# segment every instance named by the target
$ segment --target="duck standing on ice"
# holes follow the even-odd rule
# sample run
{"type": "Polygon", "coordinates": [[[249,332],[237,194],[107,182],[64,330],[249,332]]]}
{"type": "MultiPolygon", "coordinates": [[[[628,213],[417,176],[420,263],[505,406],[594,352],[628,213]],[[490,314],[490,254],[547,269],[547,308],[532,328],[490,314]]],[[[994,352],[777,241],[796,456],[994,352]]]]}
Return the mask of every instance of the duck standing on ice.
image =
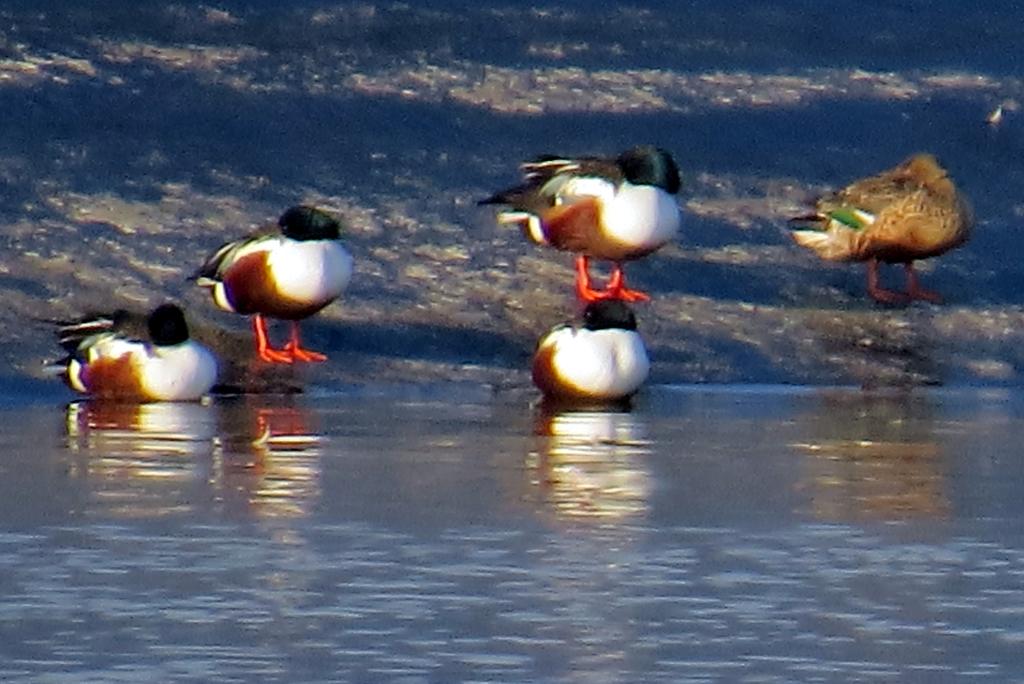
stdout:
{"type": "Polygon", "coordinates": [[[919,285],[913,262],[942,254],[965,243],[969,239],[973,226],[972,212],[966,199],[957,189],[946,171],[931,154],[916,154],[894,168],[857,181],[842,189],[818,199],[813,214],[790,219],[806,226],[791,233],[799,245],[812,249],[824,259],[838,261],[867,261],[867,292],[877,301],[889,303],[907,302],[918,299],[938,303],[942,300],[938,293],[924,289],[919,285]],[[907,285],[905,292],[895,292],[879,286],[879,266],[880,262],[904,264],[907,285]]]}
{"type": "Polygon", "coordinates": [[[637,146],[614,157],[565,158],[551,155],[541,156],[521,166],[525,182],[481,200],[480,204],[507,205],[498,215],[498,222],[519,224],[529,240],[576,254],[576,293],[581,300],[618,299],[641,302],[650,298],[646,293],[626,287],[623,262],[641,258],[658,250],[677,236],[681,222],[681,214],[675,198],[681,186],[679,169],[669,153],[654,146],[637,146]],[[614,267],[605,289],[594,289],[591,284],[589,265],[591,259],[610,261],[614,267]]]}
{"type": "Polygon", "coordinates": [[[291,363],[295,361],[325,361],[327,356],[301,347],[298,322],[315,314],[339,297],[348,285],[352,272],[352,258],[339,241],[341,226],[331,215],[315,207],[297,206],[289,209],[280,217],[278,224],[222,246],[211,255],[192,277],[201,286],[209,288],[217,305],[227,311],[252,316],[257,354],[261,360],[273,363],[291,363]],[[289,321],[291,328],[289,340],[281,350],[270,346],[265,317],[289,321]]]}

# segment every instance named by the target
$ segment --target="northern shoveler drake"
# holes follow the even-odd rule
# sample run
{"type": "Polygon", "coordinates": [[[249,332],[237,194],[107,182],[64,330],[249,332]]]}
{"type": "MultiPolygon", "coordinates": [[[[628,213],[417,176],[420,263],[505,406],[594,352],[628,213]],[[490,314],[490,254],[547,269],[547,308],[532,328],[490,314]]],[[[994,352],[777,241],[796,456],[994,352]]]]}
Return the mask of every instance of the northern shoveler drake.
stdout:
{"type": "Polygon", "coordinates": [[[891,303],[920,299],[937,303],[942,301],[938,294],[920,287],[913,265],[914,261],[942,254],[965,243],[970,236],[973,225],[972,212],[966,199],[957,189],[946,171],[931,154],[916,154],[894,168],[857,181],[838,191],[818,199],[813,214],[790,219],[808,226],[792,233],[796,242],[815,251],[824,259],[839,261],[867,261],[868,292],[877,301],[891,303]],[[884,289],[879,284],[879,262],[904,264],[907,285],[904,293],[884,289]]]}
{"type": "Polygon", "coordinates": [[[145,317],[120,310],[110,315],[84,318],[62,324],[58,331],[59,342],[70,355],[50,365],[72,389],[98,398],[149,402],[154,401],[190,401],[198,399],[210,390],[217,378],[217,362],[209,350],[191,339],[183,312],[175,304],[162,304],[145,317]]]}
{"type": "Polygon", "coordinates": [[[674,197],[682,186],[678,168],[670,153],[652,146],[637,146],[613,158],[587,157],[572,159],[547,155],[521,165],[524,179],[522,184],[495,194],[479,203],[507,205],[498,215],[498,222],[519,224],[531,241],[576,254],[576,292],[581,300],[616,299],[639,302],[650,298],[645,293],[627,288],[622,268],[623,262],[640,258],[657,250],[675,238],[681,223],[681,212],[674,197]],[[605,290],[592,289],[588,263],[591,258],[613,262],[613,269],[605,290]]]}
{"type": "Polygon", "coordinates": [[[588,304],[584,310],[582,328],[566,324],[556,326],[539,341],[533,360],[532,371],[533,381],[546,397],[551,399],[608,402],[625,400],[637,391],[648,376],[650,364],[643,341],[637,331],[636,319],[629,306],[619,300],[598,300],[588,304]]]}
{"type": "Polygon", "coordinates": [[[300,361],[324,361],[327,357],[323,354],[302,348],[299,337],[299,321],[315,314],[339,297],[348,285],[352,272],[352,258],[339,241],[341,228],[338,221],[322,210],[307,205],[289,208],[279,219],[277,226],[255,232],[239,240],[227,243],[214,252],[192,277],[199,285],[210,288],[215,303],[224,310],[252,316],[257,354],[263,361],[281,363],[300,361]],[[269,343],[265,317],[286,320],[292,325],[290,337],[283,349],[273,349],[269,343]]]}

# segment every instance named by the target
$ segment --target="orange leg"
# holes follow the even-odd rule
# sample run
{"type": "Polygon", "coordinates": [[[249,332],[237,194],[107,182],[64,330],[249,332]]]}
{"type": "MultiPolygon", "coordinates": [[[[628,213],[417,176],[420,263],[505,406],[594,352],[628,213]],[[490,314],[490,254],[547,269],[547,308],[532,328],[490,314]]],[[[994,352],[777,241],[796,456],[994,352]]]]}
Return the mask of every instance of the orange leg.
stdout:
{"type": "Polygon", "coordinates": [[[640,301],[650,301],[650,296],[641,291],[629,289],[625,285],[625,279],[622,267],[619,262],[615,262],[612,274],[609,280],[607,291],[609,298],[633,302],[640,301]]]}
{"type": "Polygon", "coordinates": [[[285,345],[284,350],[290,355],[293,360],[309,362],[321,362],[327,360],[327,356],[321,353],[301,348],[299,333],[299,323],[296,321],[291,321],[291,333],[289,341],[285,345]]]}
{"type": "Polygon", "coordinates": [[[589,302],[598,300],[603,298],[604,292],[592,289],[589,271],[589,257],[582,255],[577,255],[575,261],[576,279],[575,286],[577,295],[580,300],[589,302]]]}
{"type": "Polygon", "coordinates": [[[879,283],[879,261],[873,257],[867,263],[867,287],[869,295],[877,301],[890,304],[907,302],[907,295],[883,288],[879,283]]]}
{"type": "Polygon", "coordinates": [[[912,262],[908,262],[904,265],[907,281],[906,294],[911,300],[916,299],[928,301],[937,304],[942,303],[943,299],[937,292],[932,291],[921,288],[918,281],[917,275],[912,262]]]}
{"type": "Polygon", "coordinates": [[[261,314],[256,314],[253,318],[253,328],[256,341],[256,351],[260,359],[269,363],[293,363],[292,355],[286,350],[280,350],[274,349],[269,345],[266,322],[261,314]]]}
{"type": "Polygon", "coordinates": [[[615,262],[614,267],[606,288],[602,290],[596,290],[592,288],[589,272],[589,258],[582,255],[576,255],[576,292],[579,299],[588,302],[610,299],[618,299],[626,301],[647,301],[651,298],[645,293],[627,288],[621,264],[615,262]]]}

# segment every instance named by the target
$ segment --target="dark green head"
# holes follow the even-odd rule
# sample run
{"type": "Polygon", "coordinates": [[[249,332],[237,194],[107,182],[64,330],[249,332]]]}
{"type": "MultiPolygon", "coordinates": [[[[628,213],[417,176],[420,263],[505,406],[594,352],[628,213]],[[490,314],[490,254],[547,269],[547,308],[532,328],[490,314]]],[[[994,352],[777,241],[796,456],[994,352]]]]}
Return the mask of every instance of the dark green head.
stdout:
{"type": "Polygon", "coordinates": [[[289,238],[296,240],[334,240],[340,237],[340,224],[336,219],[326,212],[315,207],[300,205],[289,208],[279,219],[278,223],[284,235],[289,238]]]}
{"type": "Polygon", "coordinates": [[[150,338],[155,346],[171,346],[186,342],[189,338],[188,328],[182,310],[176,305],[168,303],[159,306],[148,317],[147,325],[150,338]]]}
{"type": "Polygon", "coordinates": [[[660,148],[648,145],[635,147],[619,155],[617,162],[627,181],[634,185],[650,185],[659,187],[671,194],[676,194],[681,188],[680,172],[672,156],[666,151],[660,148]]]}
{"type": "Polygon", "coordinates": [[[623,301],[614,299],[607,299],[592,302],[588,304],[583,313],[584,328],[591,330],[619,329],[636,331],[637,323],[634,313],[623,301]]]}

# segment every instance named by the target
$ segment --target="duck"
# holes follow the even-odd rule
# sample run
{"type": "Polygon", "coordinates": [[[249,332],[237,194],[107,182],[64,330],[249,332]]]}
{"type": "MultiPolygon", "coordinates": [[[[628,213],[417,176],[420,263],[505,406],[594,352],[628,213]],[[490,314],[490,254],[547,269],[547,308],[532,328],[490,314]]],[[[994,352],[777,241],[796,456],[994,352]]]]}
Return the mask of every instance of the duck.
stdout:
{"type": "Polygon", "coordinates": [[[588,302],[604,299],[619,299],[632,302],[649,300],[649,294],[626,286],[622,263],[649,255],[675,239],[683,219],[675,197],[681,187],[680,170],[670,153],[652,145],[639,145],[612,157],[593,156],[570,158],[553,155],[543,155],[520,165],[524,182],[479,201],[479,205],[505,205],[497,214],[497,223],[519,225],[527,238],[538,244],[573,253],[575,257],[575,291],[581,301],[588,302]],[[612,271],[604,289],[593,288],[589,270],[590,259],[612,262],[612,271]]]}
{"type": "Polygon", "coordinates": [[[207,348],[190,338],[188,326],[182,309],[173,303],[165,303],[155,308],[147,315],[141,315],[121,309],[109,314],[85,316],[79,319],[60,323],[57,333],[59,344],[69,353],[66,357],[50,364],[49,370],[60,376],[71,389],[95,398],[139,402],[197,401],[210,391],[217,379],[218,365],[216,358],[207,348]]]}
{"type": "Polygon", "coordinates": [[[796,243],[812,250],[825,260],[867,263],[867,291],[872,298],[882,303],[905,303],[918,300],[941,304],[942,296],[920,285],[914,266],[915,261],[941,255],[968,242],[973,229],[973,214],[967,199],[959,191],[946,170],[931,153],[918,153],[892,168],[856,181],[842,189],[818,198],[813,213],[790,220],[803,226],[791,232],[796,243]],[[879,283],[879,267],[880,263],[903,264],[906,278],[905,292],[899,292],[883,288],[879,283]]]}
{"type": "Polygon", "coordinates": [[[325,210],[300,204],[288,209],[279,217],[277,224],[224,244],[212,253],[191,277],[198,285],[209,289],[216,305],[223,310],[251,316],[257,357],[268,363],[320,362],[328,359],[325,354],[301,347],[299,322],[312,316],[337,299],[348,286],[353,270],[352,257],[340,242],[341,224],[325,210]],[[275,348],[270,345],[266,322],[267,317],[290,322],[290,338],[283,348],[275,348]]]}
{"type": "Polygon", "coordinates": [[[582,325],[561,324],[551,329],[539,340],[532,361],[532,380],[546,399],[588,402],[615,402],[626,400],[638,391],[648,376],[650,364],[644,343],[638,332],[635,314],[622,299],[599,299],[587,304],[582,313],[582,325]]]}

